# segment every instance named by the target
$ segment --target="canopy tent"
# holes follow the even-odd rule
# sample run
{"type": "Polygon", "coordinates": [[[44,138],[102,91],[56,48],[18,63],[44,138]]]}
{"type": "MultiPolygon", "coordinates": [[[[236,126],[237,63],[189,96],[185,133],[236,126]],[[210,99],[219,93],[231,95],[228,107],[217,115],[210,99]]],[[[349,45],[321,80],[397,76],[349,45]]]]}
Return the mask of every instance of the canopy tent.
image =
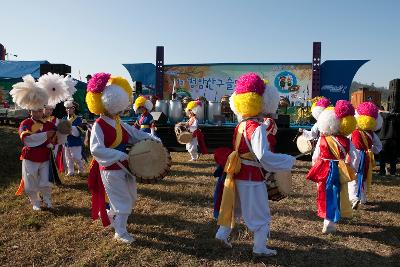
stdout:
{"type": "Polygon", "coordinates": [[[26,75],[30,74],[36,79],[40,77],[40,64],[47,64],[50,62],[46,61],[8,61],[0,60],[0,78],[20,78],[26,75]]]}

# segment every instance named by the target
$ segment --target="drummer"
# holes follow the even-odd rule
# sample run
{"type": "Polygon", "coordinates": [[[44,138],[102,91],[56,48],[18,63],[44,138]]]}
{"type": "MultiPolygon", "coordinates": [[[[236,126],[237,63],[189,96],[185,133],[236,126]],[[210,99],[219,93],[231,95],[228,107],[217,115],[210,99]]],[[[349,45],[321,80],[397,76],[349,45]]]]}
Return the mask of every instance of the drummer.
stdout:
{"type": "Polygon", "coordinates": [[[135,113],[140,114],[141,114],[140,118],[133,124],[136,128],[141,130],[147,133],[152,133],[150,134],[155,135],[155,129],[153,116],[149,113],[153,108],[153,103],[145,97],[143,96],[139,96],[135,101],[133,106],[135,113]]]}
{"type": "MultiPolygon", "coordinates": [[[[311,109],[312,115],[316,121],[317,120],[318,120],[319,115],[331,104],[329,100],[328,99],[324,97],[320,97],[317,101],[312,104],[311,109]]],[[[315,123],[309,132],[309,130],[301,129],[300,127],[299,131],[303,133],[302,134],[307,140],[311,140],[318,139],[319,135],[319,131],[317,125],[317,123],[315,123]]]]}
{"type": "Polygon", "coordinates": [[[193,133],[193,137],[190,142],[186,144],[186,148],[192,158],[188,161],[196,161],[199,157],[197,146],[200,145],[200,150],[202,154],[207,154],[207,149],[205,146],[204,137],[202,133],[198,127],[198,123],[197,116],[200,111],[200,108],[202,104],[200,100],[190,101],[187,105],[185,110],[186,114],[190,119],[186,122],[189,132],[193,133]]]}
{"type": "Polygon", "coordinates": [[[137,195],[137,191],[136,178],[131,175],[128,170],[128,154],[125,153],[127,143],[136,143],[137,141],[151,138],[159,141],[159,139],[135,128],[121,121],[120,114],[129,106],[132,99],[132,89],[127,80],[121,77],[113,77],[107,73],[96,73],[88,83],[87,89],[86,102],[89,109],[92,113],[101,116],[93,123],[90,139],[90,149],[94,159],[91,164],[88,181],[88,185],[92,195],[92,218],[96,219],[100,217],[104,226],[111,225],[115,230],[114,238],[118,241],[126,243],[132,243],[134,239],[132,235],[127,232],[127,224],[128,218],[136,201],[137,195]],[[106,210],[106,196],[109,200],[109,211],[106,210]]]}
{"type": "Polygon", "coordinates": [[[238,117],[239,123],[235,129],[233,140],[233,151],[229,156],[225,167],[226,177],[218,219],[219,229],[214,237],[227,247],[232,247],[228,239],[234,225],[235,218],[242,216],[247,227],[254,235],[253,255],[258,256],[272,256],[277,254],[276,250],[271,249],[267,247],[267,240],[269,235],[271,218],[268,200],[268,194],[264,178],[265,171],[276,172],[291,170],[295,161],[294,157],[283,154],[271,153],[266,136],[266,129],[264,124],[260,123],[257,117],[263,112],[268,113],[275,113],[278,107],[279,97],[276,90],[266,86],[260,77],[255,73],[249,73],[240,77],[235,86],[235,90],[231,97],[231,108],[238,117]]]}
{"type": "Polygon", "coordinates": [[[22,179],[16,195],[21,195],[24,189],[27,194],[34,210],[37,211],[41,210],[41,198],[39,194],[43,197],[43,201],[47,208],[52,208],[51,193],[51,179],[50,164],[51,146],[57,142],[56,131],[56,127],[52,122],[44,120],[43,108],[48,102],[48,95],[42,88],[37,85],[34,79],[31,75],[23,76],[23,82],[15,84],[10,92],[15,103],[20,107],[24,109],[30,110],[31,117],[22,121],[18,130],[23,146],[21,153],[22,167],[22,179]]]}
{"type": "Polygon", "coordinates": [[[348,193],[348,187],[347,183],[355,179],[354,172],[358,163],[358,154],[353,145],[347,137],[356,128],[356,121],[354,117],[355,112],[350,102],[345,100],[338,100],[334,109],[328,108],[323,111],[318,118],[317,125],[321,133],[312,157],[314,164],[307,174],[307,179],[317,183],[317,215],[323,219],[322,233],[332,233],[336,232],[336,224],[343,217],[352,218],[352,211],[348,193]]]}

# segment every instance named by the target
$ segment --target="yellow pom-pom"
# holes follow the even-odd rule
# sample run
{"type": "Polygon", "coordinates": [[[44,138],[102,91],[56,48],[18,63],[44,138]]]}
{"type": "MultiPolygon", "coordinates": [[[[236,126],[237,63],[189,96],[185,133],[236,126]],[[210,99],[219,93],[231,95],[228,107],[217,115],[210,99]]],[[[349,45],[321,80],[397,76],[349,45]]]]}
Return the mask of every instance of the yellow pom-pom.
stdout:
{"type": "Polygon", "coordinates": [[[340,120],[340,126],[339,130],[342,135],[347,136],[351,134],[356,128],[357,122],[354,116],[352,115],[350,115],[345,117],[340,120]]]}
{"type": "Polygon", "coordinates": [[[140,107],[144,107],[147,99],[144,96],[140,96],[135,100],[134,105],[135,110],[136,110],[140,107]]]}
{"type": "Polygon", "coordinates": [[[119,76],[113,76],[109,78],[108,85],[116,85],[120,87],[126,92],[129,97],[129,102],[132,103],[133,97],[132,88],[128,81],[124,78],[119,76]]]}
{"type": "Polygon", "coordinates": [[[89,111],[97,115],[103,114],[105,110],[101,99],[102,94],[101,93],[97,93],[87,92],[86,97],[86,101],[89,111]]]}
{"type": "Polygon", "coordinates": [[[372,117],[364,115],[361,115],[357,117],[357,128],[363,130],[367,131],[370,130],[374,130],[376,126],[376,120],[372,117]]]}
{"type": "Polygon", "coordinates": [[[197,101],[190,101],[187,105],[185,111],[191,110],[198,106],[198,105],[197,101]]]}
{"type": "Polygon", "coordinates": [[[328,110],[334,110],[334,107],[333,106],[329,106],[325,109],[328,110]]]}
{"type": "Polygon", "coordinates": [[[251,117],[256,116],[262,112],[263,105],[263,101],[262,97],[258,94],[253,92],[248,92],[250,93],[245,93],[233,95],[233,101],[236,111],[237,112],[243,117],[251,117]]]}

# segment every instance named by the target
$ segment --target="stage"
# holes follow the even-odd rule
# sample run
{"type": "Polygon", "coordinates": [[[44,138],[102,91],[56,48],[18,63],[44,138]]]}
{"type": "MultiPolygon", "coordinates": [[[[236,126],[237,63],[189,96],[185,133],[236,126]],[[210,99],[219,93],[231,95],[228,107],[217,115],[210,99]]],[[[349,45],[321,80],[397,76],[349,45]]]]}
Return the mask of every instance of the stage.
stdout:
{"type": "MultiPolygon", "coordinates": [[[[227,123],[220,126],[209,124],[200,124],[199,128],[201,129],[204,135],[206,144],[210,154],[216,147],[226,146],[231,147],[233,134],[236,123],[227,123]]],[[[297,148],[296,144],[293,140],[298,132],[299,128],[310,129],[311,125],[292,125],[288,128],[284,128],[282,127],[278,128],[277,137],[276,153],[284,153],[294,155],[300,154],[297,148]]],[[[171,151],[185,151],[185,145],[179,144],[177,141],[173,125],[164,125],[160,126],[157,126],[157,130],[156,134],[160,137],[164,145],[171,151]]]]}

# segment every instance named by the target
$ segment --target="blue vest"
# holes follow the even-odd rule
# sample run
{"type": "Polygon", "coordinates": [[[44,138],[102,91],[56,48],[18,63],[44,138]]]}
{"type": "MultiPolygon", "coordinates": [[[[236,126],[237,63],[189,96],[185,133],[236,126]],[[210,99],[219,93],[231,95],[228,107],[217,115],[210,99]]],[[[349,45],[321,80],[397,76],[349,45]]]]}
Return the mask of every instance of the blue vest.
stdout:
{"type": "Polygon", "coordinates": [[[145,113],[147,114],[142,114],[142,115],[137,122],[137,126],[138,124],[140,129],[141,130],[147,133],[151,133],[151,131],[150,127],[154,120],[153,121],[153,116],[149,113],[145,113]]]}

